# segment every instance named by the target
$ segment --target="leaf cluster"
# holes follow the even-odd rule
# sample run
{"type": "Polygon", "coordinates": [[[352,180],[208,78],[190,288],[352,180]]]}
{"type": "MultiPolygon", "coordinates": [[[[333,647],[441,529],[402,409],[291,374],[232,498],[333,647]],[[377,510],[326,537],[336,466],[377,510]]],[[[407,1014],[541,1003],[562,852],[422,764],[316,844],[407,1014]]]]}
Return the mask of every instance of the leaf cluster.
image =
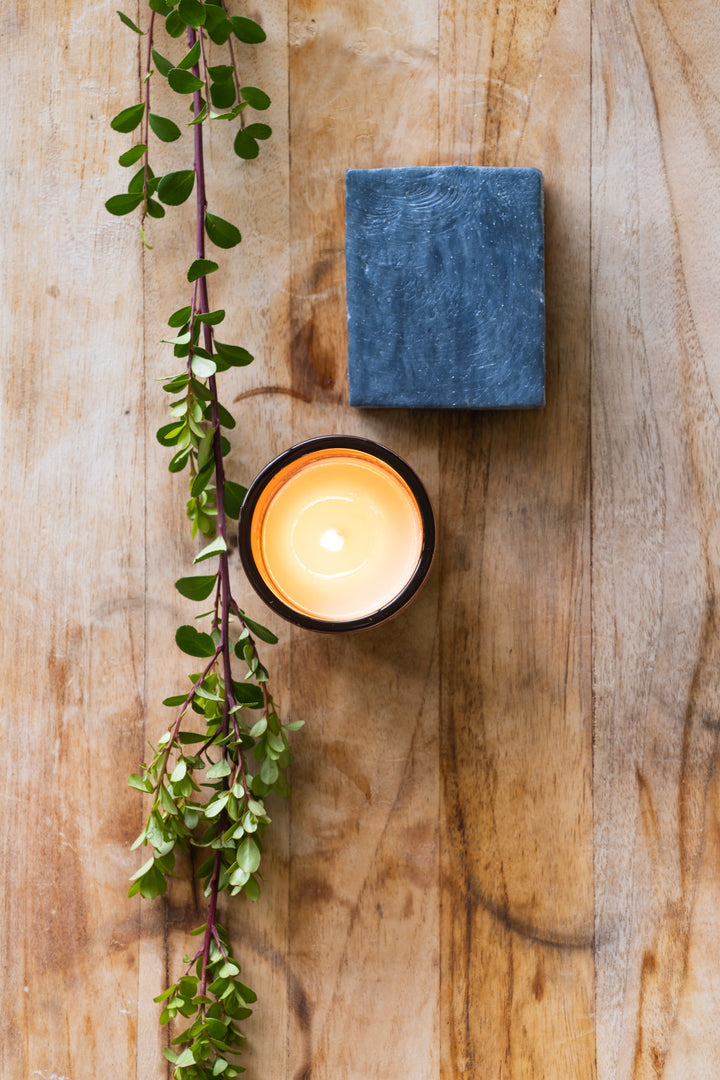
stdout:
{"type": "MultiPolygon", "coordinates": [[[[181,650],[192,657],[210,660],[204,671],[190,675],[191,690],[165,699],[166,706],[181,709],[178,718],[158,742],[150,761],[128,779],[131,786],[152,796],[152,805],[145,825],[133,846],[150,845],[154,853],[133,877],[129,893],[152,897],[163,894],[173,869],[176,846],[206,848],[209,855],[196,871],[208,893],[215,868],[215,853],[219,853],[217,891],[229,890],[233,896],[242,891],[252,900],[259,898],[261,878],[258,873],[262,852],[262,835],[270,820],[263,799],[272,791],[287,797],[289,790],[285,773],[292,760],[286,734],[302,725],[282,724],[266,687],[267,671],[260,663],[249,626],[244,627],[233,649],[246,663],[246,677],[228,687],[216,667],[220,653],[218,631],[207,634],[188,624],[177,629],[176,641],[181,650]],[[189,709],[203,720],[202,730],[181,730],[179,722],[189,709]],[[254,762],[252,773],[248,761],[254,762]]],[[[269,641],[276,640],[269,630],[249,620],[269,641]]],[[[181,579],[181,583],[208,580],[206,575],[201,579],[181,579]]]]}
{"type": "MultiPolygon", "coordinates": [[[[193,537],[198,531],[208,537],[214,535],[218,510],[215,486],[215,438],[219,439],[220,454],[225,457],[232,447],[221,429],[232,430],[236,421],[207,386],[205,382],[217,373],[235,366],[245,366],[253,361],[253,356],[242,347],[223,343],[215,339],[215,327],[225,319],[225,312],[221,310],[203,313],[195,310],[195,293],[193,303],[175,311],[168,321],[169,326],[179,332],[165,341],[173,346],[174,355],[186,361],[186,369],[163,380],[163,390],[172,395],[181,395],[170,402],[171,421],[161,426],[156,433],[159,443],[174,450],[168,470],[179,472],[190,466],[190,497],[187,504],[187,513],[192,523],[193,537]],[[205,346],[200,345],[200,332],[204,332],[205,346]]],[[[245,490],[240,485],[224,481],[224,513],[237,519],[245,490]]],[[[187,276],[194,279],[196,264],[205,260],[196,260],[187,276]]]]}
{"type": "MultiPolygon", "coordinates": [[[[187,168],[156,175],[150,164],[150,134],[162,143],[174,142],[182,137],[182,128],[175,120],[150,111],[150,83],[153,76],[163,79],[180,101],[192,95],[191,116],[183,122],[186,128],[211,120],[241,121],[232,145],[236,154],[247,161],[259,156],[260,144],[271,136],[271,127],[264,123],[244,124],[244,110],[266,111],[272,100],[261,88],[251,85],[241,85],[231,41],[253,46],[265,40],[265,32],[258,23],[247,17],[229,16],[220,0],[150,0],[151,34],[156,20],[163,20],[165,31],[171,40],[181,38],[191,27],[198,39],[181,57],[170,58],[151,44],[144,82],[146,99],[123,108],[111,121],[112,130],[126,134],[142,129],[141,140],[120,155],[118,164],[127,168],[142,162],[127,184],[127,190],[108,199],[105,205],[111,214],[123,216],[142,206],[142,217],[163,218],[168,206],[180,205],[188,199],[195,186],[195,169],[187,168]],[[226,48],[228,55],[225,63],[210,63],[209,53],[213,47],[226,48]]],[[[223,249],[241,242],[238,228],[209,214],[206,219],[207,236],[223,249]]],[[[118,10],[120,21],[141,37],[146,35],[129,16],[118,10]]]]}
{"type": "MultiPolygon", "coordinates": [[[[256,994],[239,979],[240,967],[232,955],[227,933],[216,923],[209,945],[207,963],[202,950],[195,957],[185,956],[185,961],[189,966],[187,973],[153,1000],[164,1004],[159,1023],[165,1024],[179,1016],[192,1021],[172,1039],[170,1048],[164,1050],[165,1057],[174,1065],[173,1076],[179,1080],[206,1080],[220,1076],[230,1079],[245,1071],[234,1062],[235,1055],[241,1050],[244,1037],[237,1024],[251,1015],[251,1006],[256,1000],[256,994]],[[189,974],[194,966],[195,974],[189,974]]],[[[203,934],[208,928],[205,924],[192,932],[196,935],[203,934]]]]}
{"type": "Polygon", "coordinates": [[[203,125],[219,119],[234,124],[233,150],[240,159],[255,159],[272,129],[262,122],[245,123],[247,110],[266,111],[272,102],[259,87],[242,84],[233,48],[265,41],[265,30],[251,18],[228,15],[223,0],[148,0],[150,14],[147,32],[119,10],[120,21],[135,34],[148,39],[142,99],[122,109],[111,121],[113,131],[140,135],[119,157],[119,165],[133,171],[126,190],[108,199],[105,207],[118,217],[142,208],[141,236],[145,245],[144,218],[160,218],[197,192],[196,253],[186,272],[189,301],[167,319],[172,335],[165,338],[182,370],[161,380],[169,398],[170,421],[157,430],[158,442],[171,449],[170,472],[189,471],[188,513],[194,537],[198,532],[208,541],[193,559],[196,564],[218,559],[216,572],[183,577],[175,583],[180,594],[191,601],[212,604],[198,619],[209,619],[205,630],[190,622],[177,628],[175,643],[201,669],[188,674],[190,686],[164,700],[175,717],[129,784],[147,797],[146,821],[132,848],[149,847],[152,853],[132,876],[129,894],[152,898],[163,895],[174,872],[177,850],[199,852],[196,873],[208,898],[208,920],[195,933],[203,935],[200,950],[186,958],[187,972],[155,1000],[163,1003],[160,1022],[190,1020],[165,1052],[177,1080],[235,1077],[244,1070],[235,1062],[244,1038],[236,1024],[249,1016],[256,995],[239,980],[240,970],[217,918],[218,893],[243,894],[254,902],[260,896],[263,836],[271,820],[264,801],[273,794],[288,796],[287,771],[292,761],[287,735],[303,724],[281,722],[255,641],[276,644],[274,633],[247,615],[234,601],[229,583],[227,518],[238,518],[246,488],[226,478],[225,464],[235,420],[218,398],[216,375],[251,363],[254,356],[241,346],[222,342],[215,336],[226,311],[210,309],[206,279],[220,268],[205,255],[205,237],[219,250],[235,248],[243,239],[237,225],[208,210],[202,149],[203,125]],[[178,141],[188,128],[193,133],[193,166],[155,173],[150,160],[158,144],[178,141]],[[172,119],[151,110],[151,87],[164,79],[182,110],[172,119]],[[154,31],[161,23],[169,40],[158,49],[154,31]],[[185,36],[188,44],[182,54],[177,40],[185,36]]]}

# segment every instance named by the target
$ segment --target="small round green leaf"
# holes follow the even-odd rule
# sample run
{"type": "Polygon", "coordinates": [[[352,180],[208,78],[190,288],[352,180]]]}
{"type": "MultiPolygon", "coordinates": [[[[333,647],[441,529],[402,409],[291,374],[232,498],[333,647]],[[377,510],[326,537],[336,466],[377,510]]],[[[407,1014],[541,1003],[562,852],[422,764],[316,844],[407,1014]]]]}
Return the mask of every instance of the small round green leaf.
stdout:
{"type": "Polygon", "coordinates": [[[245,102],[240,102],[233,107],[230,111],[224,112],[211,112],[211,117],[214,119],[221,119],[227,121],[231,121],[237,118],[238,115],[247,107],[245,102]]]}
{"type": "Polygon", "coordinates": [[[240,243],[241,239],[241,234],[238,228],[234,225],[219,217],[208,212],[205,218],[205,225],[207,234],[211,241],[217,246],[224,249],[228,249],[233,247],[240,243]]]}
{"type": "Polygon", "coordinates": [[[159,199],[167,205],[180,205],[188,198],[193,189],[195,181],[195,172],[191,169],[165,174],[160,180],[157,191],[159,199]]]}
{"type": "Polygon", "coordinates": [[[260,111],[266,110],[271,105],[271,98],[263,91],[256,87],[251,86],[241,87],[241,93],[244,100],[254,109],[260,111]]]}
{"type": "Polygon", "coordinates": [[[191,265],[187,274],[187,280],[191,283],[200,278],[217,270],[219,265],[213,261],[205,259],[195,259],[191,265]]]}
{"type": "Polygon", "coordinates": [[[273,783],[273,790],[282,798],[288,798],[290,794],[290,790],[288,782],[284,774],[279,771],[275,781],[273,783]]]}
{"type": "Polygon", "coordinates": [[[229,793],[225,792],[208,802],[204,809],[205,817],[209,819],[216,817],[220,814],[229,801],[229,793]]]}
{"type": "Polygon", "coordinates": [[[174,38],[178,38],[184,34],[186,30],[186,24],[176,11],[172,10],[167,15],[165,24],[167,33],[174,38]]]}
{"type": "Polygon", "coordinates": [[[193,732],[180,732],[178,737],[181,744],[191,744],[205,741],[205,736],[199,733],[193,732]]]}
{"type": "Polygon", "coordinates": [[[158,71],[159,71],[162,76],[166,77],[173,68],[174,66],[172,62],[167,59],[154,48],[152,51],[152,58],[158,71]]]}
{"type": "Polygon", "coordinates": [[[196,601],[202,601],[208,598],[213,590],[217,579],[217,575],[203,575],[178,579],[175,583],[176,589],[186,598],[196,601]]]}
{"type": "Polygon", "coordinates": [[[144,114],[145,108],[145,102],[131,106],[123,110],[119,113],[111,120],[110,125],[113,130],[124,133],[128,133],[134,130],[140,123],[144,114]]]}
{"type": "Polygon", "coordinates": [[[199,313],[196,317],[196,321],[203,324],[216,325],[222,322],[225,317],[225,310],[219,309],[214,311],[205,313],[199,313]]]}
{"type": "Polygon", "coordinates": [[[197,498],[205,489],[213,476],[214,470],[214,462],[211,460],[206,466],[198,472],[194,478],[190,487],[190,494],[192,498],[197,498]]]}
{"type": "Polygon", "coordinates": [[[164,706],[171,707],[176,707],[185,704],[188,694],[171,695],[164,699],[162,703],[164,706]]]}
{"type": "Polygon", "coordinates": [[[143,792],[149,792],[153,790],[153,786],[151,777],[142,776],[138,774],[131,774],[128,778],[128,785],[143,792]]]}
{"type": "Polygon", "coordinates": [[[244,871],[251,874],[257,870],[260,864],[261,857],[259,849],[253,837],[246,837],[239,846],[237,854],[237,863],[239,868],[244,871]]]}
{"type": "Polygon", "coordinates": [[[236,520],[239,518],[239,514],[247,489],[241,485],[231,481],[225,481],[223,486],[224,502],[225,511],[228,516],[236,520]]]}
{"type": "Polygon", "coordinates": [[[176,643],[180,649],[188,655],[196,657],[210,657],[214,655],[216,650],[212,637],[208,634],[198,631],[194,626],[184,625],[178,628],[175,637],[176,643]]]}
{"type": "MultiPolygon", "coordinates": [[[[226,430],[232,430],[235,426],[235,421],[233,417],[222,404],[218,401],[217,406],[220,423],[226,430]]],[[[204,419],[212,424],[212,405],[208,404],[205,408],[204,413],[204,419]]]]}
{"type": "Polygon", "coordinates": [[[223,82],[213,82],[210,87],[210,99],[213,106],[217,109],[228,109],[236,102],[236,91],[234,81],[225,81],[223,82]]]}
{"type": "Polygon", "coordinates": [[[201,55],[201,46],[199,38],[185,56],[177,65],[178,68],[189,70],[197,64],[201,55]]]}
{"type": "Polygon", "coordinates": [[[217,405],[218,409],[218,413],[221,426],[228,430],[232,430],[235,426],[235,419],[219,401],[217,405]]]}
{"type": "Polygon", "coordinates": [[[106,209],[112,214],[118,216],[122,216],[132,212],[143,200],[143,195],[140,191],[139,193],[122,194],[111,197],[105,204],[106,209]]]}
{"type": "Polygon", "coordinates": [[[246,1004],[254,1004],[257,1000],[257,996],[253,990],[241,983],[235,982],[236,990],[241,996],[243,1000],[246,1004]]]}
{"type": "Polygon", "coordinates": [[[179,15],[187,25],[196,28],[200,27],[205,22],[205,5],[197,0],[180,0],[177,11],[179,15]]]}
{"type": "Polygon", "coordinates": [[[144,37],[144,32],[126,15],[121,11],[117,10],[116,12],[122,23],[139,35],[144,37]]]}
{"type": "MultiPolygon", "coordinates": [[[[254,708],[262,708],[264,704],[262,689],[255,684],[246,682],[240,683],[233,680],[233,691],[237,702],[245,707],[254,708]]],[[[235,653],[242,659],[242,652],[238,647],[243,643],[237,642],[235,649],[235,653]]]]}
{"type": "MultiPolygon", "coordinates": [[[[232,688],[237,704],[242,705],[247,708],[262,708],[264,701],[261,688],[254,683],[237,683],[233,678],[232,688]]],[[[235,646],[235,656],[241,660],[243,659],[241,646],[243,642],[237,642],[235,646]]]]}
{"type": "Polygon", "coordinates": [[[164,446],[171,446],[177,443],[184,427],[184,423],[176,421],[162,426],[156,433],[157,440],[164,446]]]}
{"type": "Polygon", "coordinates": [[[139,891],[142,896],[147,899],[153,899],[165,893],[167,886],[165,878],[161,871],[154,865],[139,881],[140,887],[139,891]]]}
{"type": "Polygon", "coordinates": [[[154,864],[154,854],[130,877],[130,881],[139,879],[152,868],[154,864]]]}
{"type": "Polygon", "coordinates": [[[246,129],[241,128],[237,133],[233,146],[237,156],[245,160],[251,160],[257,158],[259,154],[259,147],[257,141],[250,135],[248,135],[246,129]]]}
{"type": "Polygon", "coordinates": [[[253,794],[261,798],[265,797],[271,789],[269,785],[264,782],[259,775],[255,775],[250,782],[250,788],[253,794]]]}
{"type": "Polygon", "coordinates": [[[187,305],[174,312],[168,320],[168,325],[172,328],[179,328],[186,324],[189,321],[192,311],[191,305],[187,305]]]}
{"type": "Polygon", "coordinates": [[[168,378],[163,384],[163,390],[168,393],[175,393],[180,392],[186,388],[189,381],[188,373],[184,372],[178,375],[168,378]]]}
{"type": "Polygon", "coordinates": [[[175,67],[168,73],[168,82],[171,88],[178,93],[183,94],[188,94],[193,93],[199,90],[204,86],[204,82],[192,73],[183,69],[175,67]]]}
{"type": "Polygon", "coordinates": [[[193,113],[193,119],[189,121],[187,126],[193,126],[201,124],[208,118],[208,107],[207,102],[203,101],[199,113],[194,113],[194,103],[192,107],[193,113]]]}
{"type": "Polygon", "coordinates": [[[148,214],[154,218],[161,218],[165,216],[165,209],[160,203],[152,199],[148,199],[147,206],[148,214]]]}
{"type": "Polygon", "coordinates": [[[279,774],[279,769],[277,763],[271,758],[267,757],[263,762],[260,773],[260,777],[263,782],[269,785],[273,785],[277,781],[279,774]]]}
{"type": "Polygon", "coordinates": [[[153,186],[154,176],[151,168],[146,169],[143,164],[133,176],[129,182],[128,187],[128,192],[132,194],[140,193],[144,193],[146,178],[147,178],[149,192],[153,186]]]}
{"type": "Polygon", "coordinates": [[[253,634],[261,640],[269,644],[276,644],[278,640],[277,636],[267,628],[253,620],[243,612],[242,616],[243,620],[253,634]]]}
{"type": "Polygon", "coordinates": [[[260,887],[257,881],[254,877],[251,877],[244,886],[244,891],[249,900],[256,902],[260,896],[260,887]]]}
{"type": "Polygon", "coordinates": [[[196,564],[221,553],[227,551],[227,542],[220,536],[218,536],[202,549],[195,557],[193,561],[196,564]]]}
{"type": "Polygon", "coordinates": [[[179,783],[184,778],[187,773],[187,763],[182,757],[173,770],[170,779],[172,783],[179,783]]]}
{"type": "Polygon", "coordinates": [[[205,11],[205,20],[204,27],[211,39],[215,44],[222,45],[226,43],[232,31],[231,25],[225,13],[221,7],[213,4],[206,4],[205,11]]]}
{"type": "Polygon", "coordinates": [[[147,145],[144,143],[140,143],[133,147],[129,150],[120,155],[118,161],[121,166],[126,167],[136,163],[144,154],[147,149],[147,145]]]}
{"type": "Polygon", "coordinates": [[[266,34],[262,27],[254,21],[248,18],[240,16],[232,16],[230,20],[233,32],[239,40],[249,44],[254,44],[261,43],[266,40],[266,34]]]}
{"type": "Polygon", "coordinates": [[[174,141],[181,137],[181,132],[179,127],[171,120],[154,113],[150,113],[148,118],[150,127],[154,133],[161,141],[168,142],[174,141]]]}
{"type": "Polygon", "coordinates": [[[201,356],[193,355],[191,362],[191,368],[193,373],[197,378],[204,379],[209,378],[216,373],[217,368],[213,360],[201,356]]]}
{"type": "Polygon", "coordinates": [[[220,779],[231,774],[232,769],[230,764],[226,759],[222,759],[218,762],[209,768],[205,774],[205,778],[211,780],[220,779]]]}
{"type": "Polygon", "coordinates": [[[269,139],[273,131],[269,125],[262,123],[249,124],[245,131],[253,138],[263,140],[269,139]]]}
{"type": "Polygon", "coordinates": [[[232,366],[240,367],[249,365],[254,359],[253,355],[243,348],[235,345],[227,345],[216,340],[215,347],[218,355],[225,361],[232,366]]]}
{"type": "Polygon", "coordinates": [[[232,65],[216,65],[218,66],[209,67],[208,72],[213,82],[224,82],[233,78],[233,69],[232,65]]]}
{"type": "MultiPolygon", "coordinates": [[[[214,439],[214,431],[211,429],[206,431],[198,448],[198,468],[203,469],[207,463],[211,463],[211,459],[214,439]]],[[[207,412],[212,410],[212,404],[207,404],[205,412],[205,418],[207,418],[207,412]]]]}
{"type": "Polygon", "coordinates": [[[184,470],[188,462],[190,450],[190,447],[187,447],[173,456],[168,466],[168,470],[172,473],[176,473],[184,470]]]}

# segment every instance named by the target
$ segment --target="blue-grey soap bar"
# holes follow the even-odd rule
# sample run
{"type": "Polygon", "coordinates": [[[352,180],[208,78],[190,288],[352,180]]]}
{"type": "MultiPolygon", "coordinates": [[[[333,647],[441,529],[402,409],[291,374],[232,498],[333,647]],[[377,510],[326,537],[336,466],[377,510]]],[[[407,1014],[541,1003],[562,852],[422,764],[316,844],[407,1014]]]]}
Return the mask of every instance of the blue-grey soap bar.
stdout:
{"type": "Polygon", "coordinates": [[[356,406],[490,409],[544,406],[545,341],[543,209],[543,176],[538,169],[449,166],[348,170],[346,178],[346,251],[349,346],[348,356],[350,404],[356,406]]]}

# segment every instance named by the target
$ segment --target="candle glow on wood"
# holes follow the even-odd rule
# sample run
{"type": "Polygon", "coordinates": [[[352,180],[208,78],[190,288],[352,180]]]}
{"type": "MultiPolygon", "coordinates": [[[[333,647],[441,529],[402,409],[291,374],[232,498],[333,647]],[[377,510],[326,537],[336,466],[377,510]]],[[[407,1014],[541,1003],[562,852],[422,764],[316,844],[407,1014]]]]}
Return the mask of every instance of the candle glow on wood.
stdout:
{"type": "Polygon", "coordinates": [[[423,526],[419,507],[406,481],[388,464],[360,451],[342,448],[315,451],[281,469],[264,490],[253,513],[251,536],[252,553],[260,575],[271,590],[292,609],[316,619],[342,622],[360,618],[384,607],[402,592],[418,567],[423,543],[423,526]]]}

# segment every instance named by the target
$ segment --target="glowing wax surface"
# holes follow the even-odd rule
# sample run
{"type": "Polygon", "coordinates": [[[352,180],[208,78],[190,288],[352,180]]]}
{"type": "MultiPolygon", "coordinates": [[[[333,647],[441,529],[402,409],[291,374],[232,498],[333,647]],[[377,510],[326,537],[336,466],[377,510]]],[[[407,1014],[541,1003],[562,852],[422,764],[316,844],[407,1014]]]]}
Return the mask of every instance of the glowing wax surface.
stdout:
{"type": "Polygon", "coordinates": [[[334,449],[316,452],[285,467],[270,482],[258,501],[253,517],[251,540],[253,556],[263,580],[289,607],[314,618],[331,621],[348,621],[366,616],[391,602],[411,579],[420,559],[423,535],[420,512],[408,485],[390,466],[359,451],[334,449]]]}

